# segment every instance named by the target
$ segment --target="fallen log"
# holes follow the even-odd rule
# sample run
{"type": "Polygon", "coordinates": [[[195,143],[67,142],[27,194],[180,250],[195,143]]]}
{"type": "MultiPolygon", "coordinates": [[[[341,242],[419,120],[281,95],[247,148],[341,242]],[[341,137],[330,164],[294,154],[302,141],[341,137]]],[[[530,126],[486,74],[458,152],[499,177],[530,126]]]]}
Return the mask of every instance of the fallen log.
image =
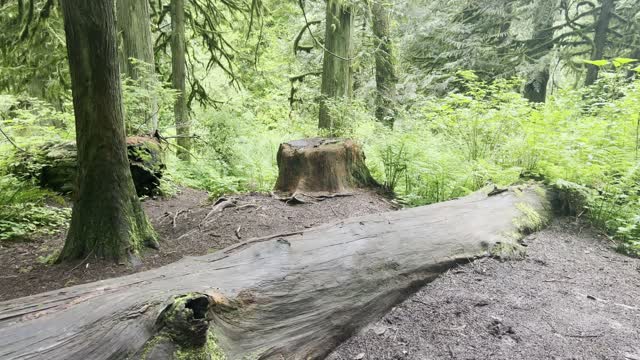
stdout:
{"type": "Polygon", "coordinates": [[[461,199],[423,207],[356,218],[299,232],[252,239],[207,256],[187,258],[164,267],[132,275],[58,290],[0,303],[0,359],[316,359],[324,357],[338,344],[358,329],[375,320],[420,287],[456,265],[484,256],[519,256],[523,248],[517,242],[522,236],[543,226],[548,216],[548,203],[543,191],[528,186],[522,190],[514,189],[491,196],[479,193],[461,199]]]}
{"type": "MultiPolygon", "coordinates": [[[[37,148],[33,148],[28,152],[16,152],[15,155],[18,161],[10,166],[9,171],[20,178],[33,179],[42,187],[63,194],[67,194],[73,192],[77,169],[77,151],[75,141],[62,142],[58,141],[51,141],[37,148]]],[[[136,191],[139,196],[151,196],[158,193],[161,179],[166,168],[158,139],[154,137],[136,136],[126,138],[128,160],[136,191]]]]}

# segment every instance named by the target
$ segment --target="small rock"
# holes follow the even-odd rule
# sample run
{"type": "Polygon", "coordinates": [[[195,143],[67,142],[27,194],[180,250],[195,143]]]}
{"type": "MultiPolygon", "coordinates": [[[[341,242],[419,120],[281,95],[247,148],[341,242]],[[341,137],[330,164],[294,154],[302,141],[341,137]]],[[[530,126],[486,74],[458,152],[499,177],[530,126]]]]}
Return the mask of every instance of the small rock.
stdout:
{"type": "Polygon", "coordinates": [[[382,335],[387,331],[387,327],[378,325],[373,327],[373,330],[376,335],[382,335]]]}
{"type": "Polygon", "coordinates": [[[357,355],[353,357],[353,360],[360,360],[364,359],[365,355],[365,353],[361,353],[357,354],[357,355]]]}

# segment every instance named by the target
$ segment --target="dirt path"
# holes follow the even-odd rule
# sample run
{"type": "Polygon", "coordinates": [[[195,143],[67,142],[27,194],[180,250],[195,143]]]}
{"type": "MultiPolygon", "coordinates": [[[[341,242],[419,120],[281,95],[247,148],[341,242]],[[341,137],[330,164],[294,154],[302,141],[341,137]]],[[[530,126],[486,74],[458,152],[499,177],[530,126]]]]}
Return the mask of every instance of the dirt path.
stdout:
{"type": "Polygon", "coordinates": [[[386,199],[372,192],[358,191],[349,196],[323,199],[305,198],[307,203],[291,205],[265,194],[250,194],[234,195],[227,198],[235,205],[219,211],[213,211],[213,205],[206,192],[184,188],[177,196],[166,199],[148,200],[143,203],[145,210],[161,239],[159,251],[148,249],[144,251],[139,262],[132,265],[119,264],[90,258],[69,264],[51,265],[41,263],[37,257],[44,257],[61,248],[64,242],[64,234],[23,242],[0,243],[0,301],[34,294],[69,286],[121,276],[162,266],[176,261],[186,256],[204,255],[249,238],[296,231],[345,218],[392,210],[394,206],[386,199]]]}
{"type": "Polygon", "coordinates": [[[640,260],[628,258],[612,251],[604,238],[568,220],[555,222],[547,231],[527,237],[528,253],[526,260],[517,262],[501,262],[491,259],[480,260],[451,271],[425,287],[374,324],[341,345],[328,359],[332,360],[361,359],[605,359],[640,360],[640,260]]]}

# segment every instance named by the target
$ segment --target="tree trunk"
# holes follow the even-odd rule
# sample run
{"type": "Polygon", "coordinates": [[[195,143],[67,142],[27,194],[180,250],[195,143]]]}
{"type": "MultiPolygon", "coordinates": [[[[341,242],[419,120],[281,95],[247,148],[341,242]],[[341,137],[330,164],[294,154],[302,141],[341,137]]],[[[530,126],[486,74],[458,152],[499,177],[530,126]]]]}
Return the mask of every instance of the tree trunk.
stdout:
{"type": "Polygon", "coordinates": [[[188,137],[190,132],[186,99],[186,88],[185,84],[186,78],[185,25],[185,15],[184,0],[171,0],[171,19],[172,29],[171,42],[172,64],[172,80],[173,88],[179,92],[174,107],[176,131],[178,148],[177,153],[178,158],[188,162],[190,159],[190,140],[188,137]]]}
{"type": "Polygon", "coordinates": [[[70,69],[75,117],[78,165],[79,172],[70,227],[64,247],[60,255],[60,260],[86,257],[92,255],[121,261],[136,251],[144,243],[157,246],[155,234],[143,211],[135,192],[127,157],[117,56],[113,0],[63,0],[62,4],[70,69]]]}
{"type": "MultiPolygon", "coordinates": [[[[138,70],[139,66],[145,66],[148,74],[155,74],[155,65],[152,36],[150,26],[150,17],[148,0],[116,0],[118,30],[122,37],[123,53],[125,59],[123,62],[123,72],[130,78],[134,80],[140,80],[140,74],[138,70]],[[131,60],[132,58],[142,62],[136,67],[131,60]]],[[[154,134],[158,127],[158,100],[152,95],[149,100],[149,114],[147,117],[150,122],[150,133],[154,134]]],[[[144,79],[149,91],[151,87],[151,79],[144,79]]]]}
{"type": "Polygon", "coordinates": [[[300,232],[254,239],[202,257],[191,258],[154,270],[0,303],[0,359],[15,359],[171,359],[178,353],[183,358],[246,359],[322,359],[337,345],[360,328],[377,319],[420,287],[456,265],[487,256],[521,257],[523,249],[517,242],[522,236],[543,226],[547,215],[547,203],[540,191],[528,188],[509,191],[490,196],[478,193],[461,199],[418,208],[354,218],[300,232]]]}
{"type": "Polygon", "coordinates": [[[373,26],[375,52],[376,86],[377,90],[376,99],[376,110],[375,115],[378,120],[392,128],[396,114],[394,103],[395,102],[397,78],[395,73],[389,25],[389,13],[385,5],[379,0],[374,0],[371,6],[373,26]]]}
{"type": "Polygon", "coordinates": [[[546,99],[548,83],[550,76],[548,64],[539,70],[535,70],[526,83],[524,89],[524,97],[531,102],[536,103],[544,103],[546,99]]]}
{"type": "Polygon", "coordinates": [[[536,61],[534,69],[530,74],[524,88],[524,97],[531,102],[540,103],[544,103],[546,99],[548,83],[550,78],[549,65],[547,56],[553,48],[553,38],[554,32],[552,28],[555,20],[553,15],[554,11],[557,7],[557,0],[549,0],[540,2],[540,7],[535,15],[534,36],[528,43],[528,48],[527,53],[528,57],[536,61]]]}
{"type": "Polygon", "coordinates": [[[319,129],[331,129],[335,128],[335,116],[331,112],[327,103],[329,100],[349,99],[352,94],[351,53],[351,45],[352,41],[351,31],[353,18],[352,9],[337,0],[328,0],[326,8],[326,21],[324,49],[322,82],[321,85],[321,96],[319,118],[319,129]]]}
{"type": "Polygon", "coordinates": [[[377,185],[366,166],[364,154],[360,147],[351,140],[314,138],[294,141],[281,144],[277,156],[279,175],[274,190],[288,195],[300,193],[345,193],[359,187],[368,187],[377,185]]]}
{"type": "MultiPolygon", "coordinates": [[[[608,41],[607,36],[609,29],[610,20],[615,9],[615,0],[601,0],[601,7],[595,28],[593,44],[594,44],[591,60],[602,60],[604,56],[606,46],[608,41]]],[[[595,83],[598,78],[599,68],[598,66],[587,64],[587,72],[584,85],[589,86],[595,83]]]]}

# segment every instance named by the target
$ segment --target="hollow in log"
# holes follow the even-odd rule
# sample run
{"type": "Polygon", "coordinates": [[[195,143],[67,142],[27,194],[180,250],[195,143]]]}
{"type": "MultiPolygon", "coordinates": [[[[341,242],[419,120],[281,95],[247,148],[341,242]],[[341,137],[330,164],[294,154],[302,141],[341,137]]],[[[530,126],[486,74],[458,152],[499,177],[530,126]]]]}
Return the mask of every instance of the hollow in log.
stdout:
{"type": "Polygon", "coordinates": [[[546,196],[543,191],[530,188],[514,189],[491,196],[479,193],[460,199],[428,206],[355,218],[295,233],[252,239],[206,256],[186,258],[176,263],[141,273],[63,289],[0,303],[0,359],[94,360],[119,359],[320,359],[357,330],[377,319],[420,287],[454,266],[485,256],[521,256],[523,249],[517,242],[522,236],[543,226],[548,216],[546,196]]]}

